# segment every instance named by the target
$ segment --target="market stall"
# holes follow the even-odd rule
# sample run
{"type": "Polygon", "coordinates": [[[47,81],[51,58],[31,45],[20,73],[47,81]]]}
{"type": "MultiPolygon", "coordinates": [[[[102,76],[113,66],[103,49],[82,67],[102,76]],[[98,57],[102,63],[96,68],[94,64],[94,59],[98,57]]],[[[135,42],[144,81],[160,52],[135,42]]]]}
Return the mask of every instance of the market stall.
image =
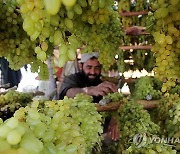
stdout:
{"type": "Polygon", "coordinates": [[[10,69],[17,70],[26,65],[30,65],[31,71],[38,73],[38,78],[51,84],[42,91],[38,89],[32,92],[20,92],[2,85],[0,90],[0,153],[5,154],[89,154],[93,153],[128,154],[150,154],[163,153],[175,154],[180,152],[180,62],[179,64],[180,56],[180,0],[152,0],[148,1],[136,0],[120,0],[116,1],[112,0],[0,0],[0,57],[4,57],[8,61],[10,69]],[[59,88],[56,84],[59,78],[63,81],[64,77],[75,72],[65,70],[70,62],[74,64],[73,71],[78,71],[83,67],[82,60],[78,56],[88,53],[93,53],[94,51],[98,52],[98,60],[102,67],[102,73],[101,80],[114,83],[119,91],[103,95],[102,99],[98,102],[93,102],[93,97],[88,94],[88,87],[82,87],[82,91],[72,98],[66,96],[60,100],[58,99],[59,93],[59,88]],[[115,119],[119,134],[118,139],[116,140],[111,139],[108,131],[105,131],[106,120],[108,117],[115,119]],[[141,73],[146,70],[146,75],[139,77],[125,77],[125,73],[129,71],[133,72],[138,70],[141,73]],[[127,94],[122,93],[121,89],[126,82],[131,92],[127,94]],[[116,72],[113,77],[108,76],[109,72],[116,72]],[[48,97],[35,97],[45,95],[48,90],[48,97]],[[53,92],[50,98],[49,91],[53,92]]]}

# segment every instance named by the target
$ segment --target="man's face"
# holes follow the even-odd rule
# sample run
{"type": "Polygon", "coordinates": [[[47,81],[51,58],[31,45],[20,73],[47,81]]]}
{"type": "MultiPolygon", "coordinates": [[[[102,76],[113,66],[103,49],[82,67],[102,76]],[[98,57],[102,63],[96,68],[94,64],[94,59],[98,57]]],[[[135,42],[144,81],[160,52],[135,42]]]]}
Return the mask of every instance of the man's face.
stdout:
{"type": "Polygon", "coordinates": [[[98,60],[99,59],[94,58],[92,59],[90,59],[85,62],[84,63],[82,67],[82,71],[83,71],[90,81],[93,81],[100,77],[101,71],[101,66],[98,60]]]}

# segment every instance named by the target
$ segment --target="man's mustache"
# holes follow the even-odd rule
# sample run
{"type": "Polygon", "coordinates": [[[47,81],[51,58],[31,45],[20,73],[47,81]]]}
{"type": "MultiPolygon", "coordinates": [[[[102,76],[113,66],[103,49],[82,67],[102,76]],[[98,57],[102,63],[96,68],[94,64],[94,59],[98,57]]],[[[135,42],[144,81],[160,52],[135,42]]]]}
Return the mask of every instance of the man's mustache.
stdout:
{"type": "Polygon", "coordinates": [[[96,77],[98,75],[92,74],[88,74],[88,76],[92,76],[96,77]]]}

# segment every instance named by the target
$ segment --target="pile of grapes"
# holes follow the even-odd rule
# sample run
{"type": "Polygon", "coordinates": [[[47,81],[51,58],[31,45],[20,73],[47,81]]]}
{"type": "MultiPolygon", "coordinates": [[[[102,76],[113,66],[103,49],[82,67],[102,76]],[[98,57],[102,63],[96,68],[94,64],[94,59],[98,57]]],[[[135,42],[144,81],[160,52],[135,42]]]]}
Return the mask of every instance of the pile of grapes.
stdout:
{"type": "Polygon", "coordinates": [[[132,94],[135,99],[151,100],[152,99],[157,100],[155,99],[160,99],[162,95],[161,91],[160,91],[162,86],[162,82],[158,79],[148,76],[143,76],[145,77],[140,77],[135,83],[134,93],[133,91],[132,94]]]}
{"type": "Polygon", "coordinates": [[[96,111],[96,107],[92,102],[92,97],[87,96],[79,94],[73,99],[68,99],[67,96],[64,100],[54,101],[45,101],[43,105],[41,101],[41,103],[37,100],[32,103],[31,106],[23,107],[16,111],[13,117],[3,122],[0,122],[0,153],[44,153],[48,154],[57,153],[91,153],[94,146],[97,144],[100,146],[101,138],[102,140],[101,134],[103,130],[101,124],[101,115],[96,111]]]}
{"type": "Polygon", "coordinates": [[[11,117],[12,115],[13,117],[13,113],[21,107],[24,107],[32,102],[33,97],[32,95],[28,93],[24,93],[13,90],[9,90],[5,95],[0,95],[0,119],[1,117],[4,121],[5,120],[11,117]]]}

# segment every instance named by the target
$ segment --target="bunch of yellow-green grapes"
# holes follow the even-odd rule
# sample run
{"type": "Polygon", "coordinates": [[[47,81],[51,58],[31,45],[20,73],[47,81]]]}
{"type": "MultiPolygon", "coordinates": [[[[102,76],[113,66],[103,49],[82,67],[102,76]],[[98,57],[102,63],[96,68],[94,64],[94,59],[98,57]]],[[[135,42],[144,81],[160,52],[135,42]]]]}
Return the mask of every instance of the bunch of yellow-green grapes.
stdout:
{"type": "Polygon", "coordinates": [[[131,1],[129,0],[120,0],[118,4],[118,10],[121,12],[126,12],[124,11],[129,12],[130,11],[131,1]]]}
{"type": "Polygon", "coordinates": [[[138,11],[143,11],[144,9],[144,7],[145,9],[147,5],[148,7],[147,2],[148,1],[140,0],[136,0],[135,5],[135,10],[138,11]]]}
{"type": "Polygon", "coordinates": [[[138,104],[133,100],[125,100],[125,103],[121,105],[121,106],[118,111],[119,115],[119,119],[120,136],[120,140],[119,144],[121,145],[119,150],[124,150],[128,148],[132,143],[132,140],[135,135],[140,133],[142,134],[144,133],[149,136],[150,134],[154,134],[154,135],[159,133],[159,127],[157,124],[153,123],[150,117],[150,114],[145,109],[144,110],[142,105],[138,104]],[[120,149],[122,148],[123,146],[123,149],[120,149]]]}
{"type": "MultiPolygon", "coordinates": [[[[118,4],[118,11],[121,12],[130,12],[131,2],[128,0],[121,0],[118,4]]],[[[121,21],[124,27],[132,26],[133,22],[132,18],[131,17],[121,16],[120,17],[121,21]]]]}
{"type": "MultiPolygon", "coordinates": [[[[38,46],[38,40],[32,41],[27,34],[23,29],[23,19],[20,13],[17,2],[16,0],[3,0],[1,1],[0,2],[0,57],[5,57],[9,63],[9,67],[12,69],[17,70],[27,64],[33,63],[33,64],[37,63],[36,52],[34,51],[36,46],[37,44],[38,46]]],[[[44,73],[45,71],[47,75],[43,75],[44,78],[47,79],[49,75],[46,65],[40,57],[42,57],[42,55],[41,55],[37,58],[41,59],[39,63],[39,68],[35,71],[37,72],[41,70],[41,73],[43,69],[44,73]]],[[[42,45],[44,50],[47,46],[44,42],[42,45]]],[[[42,76],[42,73],[39,75],[42,76]]]]}
{"type": "Polygon", "coordinates": [[[12,69],[17,70],[26,64],[30,63],[32,60],[34,56],[34,52],[33,52],[36,42],[31,42],[27,35],[24,31],[22,27],[23,20],[17,8],[17,5],[16,0],[1,0],[0,3],[0,57],[4,57],[8,60],[9,64],[9,65],[12,69]]]}
{"type": "MultiPolygon", "coordinates": [[[[123,151],[122,150],[122,154],[137,154],[141,153],[146,154],[158,154],[156,153],[161,154],[167,153],[170,154],[175,154],[178,152],[175,150],[169,145],[162,143],[157,143],[155,142],[153,143],[150,142],[148,143],[144,146],[140,147],[139,148],[136,144],[131,146],[127,149],[123,151]]],[[[157,137],[157,139],[161,139],[159,138],[157,137]]]]}
{"type": "Polygon", "coordinates": [[[118,102],[122,100],[124,96],[123,95],[122,93],[116,92],[114,93],[110,93],[104,96],[103,95],[103,99],[108,99],[112,101],[113,102],[118,102]]]}
{"type": "Polygon", "coordinates": [[[51,1],[45,0],[17,0],[23,20],[23,28],[27,33],[30,37],[32,41],[38,40],[38,44],[35,48],[35,53],[37,54],[37,58],[43,61],[47,60],[48,49],[51,44],[59,47],[59,65],[60,67],[64,66],[65,62],[69,60],[74,60],[76,57],[76,49],[85,46],[85,51],[91,52],[95,49],[99,50],[101,56],[101,52],[103,56],[108,53],[107,57],[109,57],[108,64],[107,69],[114,61],[115,51],[117,51],[122,34],[121,24],[118,17],[118,13],[112,9],[114,2],[113,0],[95,0],[91,1],[81,0],[75,0],[65,1],[55,0],[51,1]]]}
{"type": "Polygon", "coordinates": [[[5,94],[0,95],[0,119],[1,117],[4,121],[5,120],[13,116],[14,112],[20,108],[20,107],[24,107],[31,102],[33,98],[32,94],[28,93],[24,93],[13,90],[10,90],[5,94]]]}
{"type": "Polygon", "coordinates": [[[155,74],[155,76],[163,81],[164,81],[163,87],[162,88],[162,92],[164,92],[168,91],[178,83],[179,83],[180,79],[180,65],[179,61],[180,55],[180,33],[179,29],[180,17],[180,1],[178,0],[158,0],[153,4],[152,5],[152,9],[154,13],[155,21],[156,19],[153,29],[152,34],[154,38],[155,42],[154,46],[153,46],[152,50],[155,54],[156,58],[156,67],[154,68],[155,74]]]}
{"type": "MultiPolygon", "coordinates": [[[[161,99],[159,104],[158,104],[156,120],[160,125],[162,128],[162,134],[169,137],[176,139],[178,139],[180,136],[180,130],[179,132],[180,124],[180,120],[179,122],[180,116],[180,98],[179,94],[175,94],[177,93],[173,94],[167,94],[161,99]]],[[[179,150],[180,148],[178,141],[177,143],[174,143],[176,147],[177,150],[179,150]]]]}

